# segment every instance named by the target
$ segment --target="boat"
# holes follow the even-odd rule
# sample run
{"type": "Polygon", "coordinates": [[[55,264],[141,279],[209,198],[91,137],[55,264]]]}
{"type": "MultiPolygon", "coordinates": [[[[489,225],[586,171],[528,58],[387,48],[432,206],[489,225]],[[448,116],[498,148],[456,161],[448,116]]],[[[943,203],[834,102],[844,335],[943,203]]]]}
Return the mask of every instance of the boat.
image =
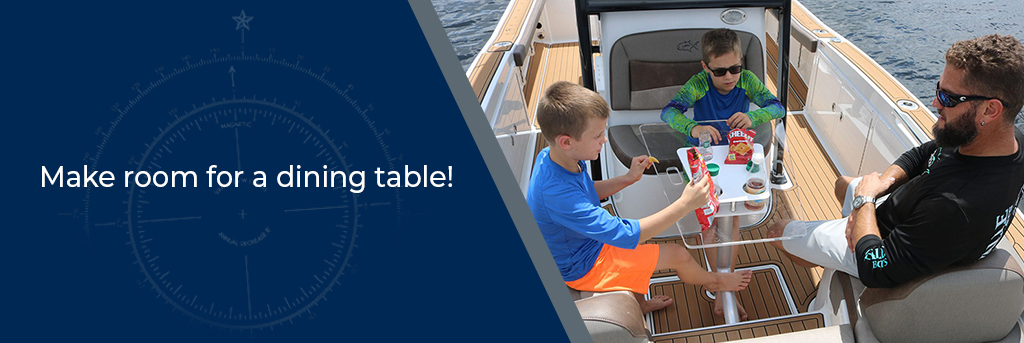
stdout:
{"type": "MultiPolygon", "coordinates": [[[[467,70],[467,76],[522,191],[526,193],[535,156],[545,145],[534,117],[538,98],[547,87],[558,81],[576,82],[598,92],[610,105],[608,140],[598,160],[587,162],[595,180],[624,175],[629,157],[649,153],[664,161],[674,157],[651,143],[672,135],[660,120],[661,109],[695,70],[700,54],[696,39],[708,29],[726,27],[740,33],[745,67],[755,73],[786,107],[786,117],[757,129],[772,171],[770,206],[764,215],[741,216],[743,240],[763,239],[770,224],[783,219],[820,220],[840,218],[841,203],[833,195],[834,181],[841,175],[862,175],[886,169],[902,152],[931,140],[935,114],[882,67],[842,35],[828,27],[798,1],[776,0],[722,1],[684,0],[512,0],[489,40],[467,70]],[[654,73],[678,73],[685,77],[646,83],[642,76],[654,73]]],[[[588,294],[569,289],[594,341],[648,342],[795,341],[834,342],[923,341],[1023,341],[1024,277],[1020,270],[1024,248],[1024,216],[1019,208],[997,250],[976,265],[944,272],[888,290],[866,288],[856,279],[830,269],[800,267],[765,242],[736,246],[740,254],[735,268],[754,270],[754,283],[735,295],[751,316],[744,322],[729,322],[711,313],[715,294],[681,282],[668,270],[655,271],[649,294],[667,294],[676,301],[669,307],[640,317],[636,300],[624,294],[588,294]]],[[[648,172],[636,183],[602,202],[607,210],[625,218],[640,218],[666,206],[681,190],[668,166],[681,167],[678,158],[648,172]]],[[[698,245],[692,218],[687,218],[648,243],[698,245]]],[[[689,249],[695,259],[713,270],[706,249],[689,249]]]]}

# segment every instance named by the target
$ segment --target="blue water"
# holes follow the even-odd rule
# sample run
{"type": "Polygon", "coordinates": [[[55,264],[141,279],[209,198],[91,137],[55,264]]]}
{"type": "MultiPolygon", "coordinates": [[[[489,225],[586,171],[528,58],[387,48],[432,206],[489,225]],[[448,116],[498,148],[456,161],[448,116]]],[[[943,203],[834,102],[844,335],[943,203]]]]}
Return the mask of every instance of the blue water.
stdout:
{"type": "MultiPolygon", "coordinates": [[[[878,1],[856,0],[839,2],[819,0],[804,0],[803,4],[827,25],[850,40],[892,74],[923,102],[928,105],[934,97],[934,86],[944,66],[944,53],[955,41],[992,33],[1009,34],[1024,40],[1024,25],[1020,22],[1024,15],[1024,0],[998,1],[963,1],[951,4],[944,0],[903,1],[878,1]]],[[[505,0],[480,1],[462,0],[432,0],[463,67],[467,69],[478,51],[491,35],[509,2],[505,0]]],[[[1017,126],[1024,131],[1024,112],[1017,119],[1017,126]]]]}
{"type": "MultiPolygon", "coordinates": [[[[956,41],[993,33],[1005,34],[1024,39],[1024,0],[994,1],[967,0],[950,3],[944,0],[887,1],[852,0],[846,1],[804,0],[800,2],[827,25],[863,50],[927,105],[934,99],[934,86],[944,67],[944,53],[956,41]]],[[[509,2],[505,0],[482,1],[460,0],[432,0],[463,67],[467,69],[482,46],[489,38],[509,2]]],[[[1016,118],[1016,127],[1024,132],[1024,110],[1016,118]]]]}
{"type": "MultiPolygon", "coordinates": [[[[1024,0],[1000,1],[983,1],[971,0],[952,3],[944,0],[892,1],[872,1],[858,0],[839,2],[815,0],[800,1],[824,23],[853,43],[870,56],[927,105],[934,99],[934,87],[945,64],[944,55],[948,48],[956,41],[994,33],[1005,34],[1024,39],[1024,24],[1020,23],[1024,15],[1024,0]]],[[[1017,127],[1024,127],[1024,115],[1017,115],[1017,127]]]]}

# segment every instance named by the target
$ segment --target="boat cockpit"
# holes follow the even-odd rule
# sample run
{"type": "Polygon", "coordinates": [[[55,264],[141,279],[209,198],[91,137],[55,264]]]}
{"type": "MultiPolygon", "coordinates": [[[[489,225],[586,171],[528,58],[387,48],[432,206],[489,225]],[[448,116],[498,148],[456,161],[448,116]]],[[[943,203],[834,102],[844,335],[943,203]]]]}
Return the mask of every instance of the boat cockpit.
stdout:
{"type": "MultiPolygon", "coordinates": [[[[515,176],[525,193],[534,157],[544,144],[533,116],[538,95],[554,81],[575,81],[599,93],[610,105],[608,140],[598,160],[589,162],[594,179],[606,179],[626,174],[632,157],[646,154],[661,160],[636,183],[605,200],[606,209],[624,218],[643,218],[670,204],[685,189],[686,165],[676,151],[687,144],[687,136],[661,122],[661,111],[690,77],[701,70],[700,37],[710,29],[729,28],[740,34],[743,68],[748,69],[781,100],[787,116],[755,127],[755,142],[763,147],[772,182],[767,212],[737,215],[741,239],[752,243],[730,246],[739,250],[735,268],[753,270],[755,282],[734,296],[750,314],[750,320],[735,322],[713,314],[714,293],[678,281],[669,270],[656,271],[649,293],[673,296],[676,304],[643,316],[636,300],[629,292],[588,293],[569,289],[594,342],[1024,342],[1024,274],[1021,256],[1024,230],[1019,209],[1010,232],[987,258],[971,265],[951,268],[890,289],[867,288],[854,277],[829,269],[799,267],[765,242],[767,226],[783,219],[818,220],[841,218],[842,202],[833,196],[834,182],[839,175],[860,175],[883,170],[905,151],[930,140],[934,114],[866,54],[825,25],[797,1],[775,0],[725,1],[681,0],[513,0],[493,36],[471,67],[468,75],[515,176]]],[[[653,241],[660,244],[708,245],[692,213],[653,241]]],[[[716,257],[704,248],[689,249],[696,260],[713,270],[716,257]]]]}

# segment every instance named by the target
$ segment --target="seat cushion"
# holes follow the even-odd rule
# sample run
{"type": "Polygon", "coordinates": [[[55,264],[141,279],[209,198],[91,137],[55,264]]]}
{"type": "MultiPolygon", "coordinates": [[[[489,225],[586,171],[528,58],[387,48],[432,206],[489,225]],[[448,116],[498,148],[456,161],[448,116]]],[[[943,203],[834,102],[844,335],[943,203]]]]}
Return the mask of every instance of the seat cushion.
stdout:
{"type": "Polygon", "coordinates": [[[860,306],[874,336],[881,342],[975,342],[994,341],[1002,339],[1013,329],[1024,310],[1024,273],[1009,251],[997,248],[984,259],[969,265],[957,267],[916,279],[891,289],[868,288],[860,296],[860,306]]]}
{"type": "Polygon", "coordinates": [[[674,167],[684,172],[683,164],[676,153],[678,147],[688,146],[686,136],[666,125],[646,126],[643,138],[641,138],[640,125],[621,125],[609,127],[608,136],[609,143],[616,157],[623,166],[630,167],[633,156],[648,155],[648,148],[641,139],[646,139],[650,144],[650,155],[658,159],[660,163],[656,163],[654,168],[645,169],[644,174],[656,175],[655,170],[664,173],[666,168],[674,167]],[[656,128],[648,131],[647,127],[656,128]]]}
{"type": "Polygon", "coordinates": [[[582,292],[569,288],[570,292],[574,299],[578,310],[594,342],[634,342],[638,343],[649,342],[650,334],[645,326],[640,307],[632,293],[627,291],[603,292],[598,293],[588,292],[582,292]]]}
{"type": "MultiPolygon", "coordinates": [[[[691,77],[701,70],[700,63],[702,56],[700,39],[710,29],[673,29],[632,34],[620,38],[611,45],[609,57],[610,105],[613,110],[630,110],[661,109],[669,102],[674,94],[691,77]]],[[[759,37],[763,32],[756,34],[736,30],[740,40],[744,68],[751,70],[764,83],[764,51],[759,37]]]]}
{"type": "MultiPolygon", "coordinates": [[[[685,135],[663,123],[656,124],[644,124],[643,134],[641,134],[641,125],[625,125],[613,126],[608,129],[608,136],[609,144],[617,160],[628,169],[634,156],[647,155],[650,148],[650,155],[656,157],[660,163],[656,163],[654,168],[646,169],[643,174],[650,175],[656,175],[656,171],[663,173],[670,167],[675,167],[684,175],[688,174],[687,169],[683,168],[684,164],[677,155],[676,150],[680,147],[689,146],[685,135]],[[650,146],[645,145],[644,140],[646,140],[650,146]]],[[[761,144],[767,150],[772,139],[772,125],[770,121],[753,128],[757,133],[753,142],[761,144]]]]}

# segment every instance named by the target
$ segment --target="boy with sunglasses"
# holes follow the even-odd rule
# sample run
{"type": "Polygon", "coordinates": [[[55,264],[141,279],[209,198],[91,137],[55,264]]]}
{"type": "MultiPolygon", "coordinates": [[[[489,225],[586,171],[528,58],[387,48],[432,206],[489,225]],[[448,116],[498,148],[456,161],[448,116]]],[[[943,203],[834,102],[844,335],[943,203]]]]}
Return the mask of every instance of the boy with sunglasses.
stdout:
{"type": "Polygon", "coordinates": [[[989,254],[1000,241],[1015,216],[1017,204],[1024,198],[1024,135],[1013,127],[1014,118],[1024,105],[1024,46],[1013,37],[995,34],[957,42],[945,54],[946,65],[938,82],[933,105],[940,115],[933,129],[934,140],[907,151],[880,175],[876,172],[857,179],[843,176],[836,182],[836,198],[844,202],[844,212],[849,218],[814,222],[787,221],[776,223],[769,231],[769,236],[776,237],[788,230],[803,226],[808,233],[799,239],[771,243],[804,267],[818,265],[839,270],[859,278],[867,287],[894,287],[915,278],[936,272],[948,267],[976,262],[989,254]],[[884,195],[888,197],[884,202],[875,200],[884,195]]]}
{"type": "MultiPolygon", "coordinates": [[[[748,129],[785,115],[785,111],[778,100],[751,71],[742,68],[740,39],[736,33],[729,29],[716,29],[707,32],[701,37],[702,65],[703,70],[688,80],[662,112],[661,119],[677,130],[688,135],[690,144],[696,146],[701,133],[708,132],[714,145],[723,145],[728,143],[728,139],[723,139],[723,134],[734,128],[748,129]],[[684,115],[688,108],[693,108],[693,119],[688,118],[684,115]],[[752,111],[748,110],[752,101],[762,108],[752,111]],[[712,121],[700,126],[698,122],[712,121]]],[[[723,315],[721,297],[716,297],[714,312],[719,315],[723,315]]],[[[746,320],[747,314],[742,306],[736,305],[741,320],[746,320]]],[[[739,236],[739,221],[733,221],[734,237],[739,236]]],[[[734,263],[740,249],[732,249],[734,263]]],[[[717,228],[717,219],[711,225],[717,228]]],[[[710,249],[709,254],[714,255],[714,249],[710,249]]],[[[716,232],[714,228],[705,232],[716,232]]]]}
{"type": "Polygon", "coordinates": [[[736,33],[729,29],[715,29],[704,34],[700,42],[702,51],[702,71],[687,81],[677,94],[662,111],[661,119],[677,130],[689,136],[692,144],[696,145],[695,139],[704,131],[709,132],[714,144],[725,144],[721,133],[734,128],[748,129],[773,119],[785,116],[785,110],[777,99],[751,71],[742,68],[740,40],[736,33]],[[694,108],[693,119],[687,118],[684,114],[688,108],[694,108]],[[750,101],[762,108],[753,111],[749,111],[750,101]],[[697,121],[708,121],[721,120],[703,125],[698,125],[697,121]]]}

